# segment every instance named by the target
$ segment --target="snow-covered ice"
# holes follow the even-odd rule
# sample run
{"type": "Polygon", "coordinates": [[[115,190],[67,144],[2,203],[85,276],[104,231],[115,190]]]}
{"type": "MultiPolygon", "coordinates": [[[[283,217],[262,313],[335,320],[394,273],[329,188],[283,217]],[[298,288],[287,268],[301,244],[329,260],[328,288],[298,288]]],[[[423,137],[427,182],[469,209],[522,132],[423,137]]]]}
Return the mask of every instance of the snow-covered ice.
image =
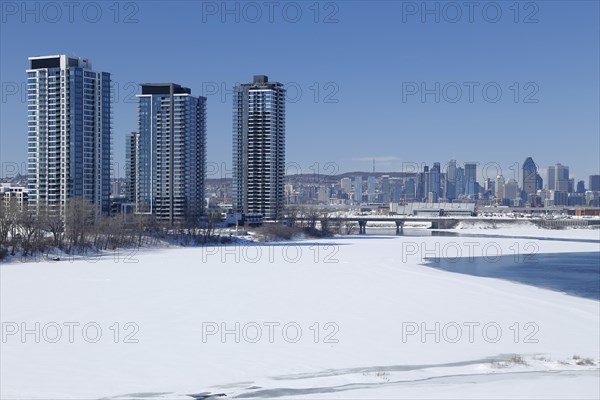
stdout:
{"type": "Polygon", "coordinates": [[[0,266],[2,337],[1,350],[1,398],[42,399],[109,398],[192,399],[187,395],[224,394],[229,397],[292,398],[600,398],[600,302],[501,280],[449,273],[421,265],[422,258],[451,247],[482,257],[484,246],[509,255],[533,240],[541,253],[599,251],[598,231],[582,230],[557,231],[505,229],[482,232],[475,227],[458,231],[508,237],[459,237],[359,236],[261,245],[144,250],[134,254],[107,254],[99,259],[51,262],[7,263],[0,266]],[[582,238],[588,241],[566,242],[559,238],[582,238]],[[537,240],[541,237],[552,237],[557,240],[537,240]]]}

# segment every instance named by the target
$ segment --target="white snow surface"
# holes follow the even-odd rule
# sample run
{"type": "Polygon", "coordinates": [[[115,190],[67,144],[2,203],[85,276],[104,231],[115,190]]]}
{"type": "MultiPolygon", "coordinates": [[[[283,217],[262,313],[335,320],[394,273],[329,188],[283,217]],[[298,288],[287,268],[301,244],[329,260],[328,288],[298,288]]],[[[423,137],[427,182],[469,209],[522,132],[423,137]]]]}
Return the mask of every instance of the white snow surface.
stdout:
{"type": "MultiPolygon", "coordinates": [[[[485,231],[506,238],[357,236],[260,245],[144,250],[134,254],[107,254],[99,259],[51,262],[5,263],[0,266],[0,311],[3,332],[0,361],[0,398],[10,399],[193,399],[188,395],[217,394],[245,398],[600,398],[600,302],[501,280],[450,273],[421,265],[423,257],[451,243],[467,250],[466,242],[478,242],[474,255],[481,256],[481,248],[490,242],[507,255],[533,241],[541,252],[599,252],[599,241],[567,242],[559,238],[598,239],[599,231],[581,230],[550,231],[528,228],[485,231]],[[202,336],[209,327],[225,328],[235,333],[202,336]],[[21,337],[23,328],[36,332],[35,323],[40,322],[39,344],[33,332],[21,337]],[[69,339],[68,322],[81,324],[73,327],[73,344],[69,339]],[[138,343],[123,343],[135,327],[139,328],[131,338],[138,343]],[[95,323],[84,338],[82,328],[85,323],[95,323]],[[102,336],[94,344],[95,328],[102,328],[102,336]],[[56,341],[56,325],[62,326],[62,336],[56,341]],[[405,335],[410,327],[421,330],[415,335],[405,335]],[[256,326],[261,327],[262,336],[256,341],[256,326]],[[236,323],[240,323],[239,340],[236,344],[236,323]],[[431,331],[422,338],[421,327],[431,331]],[[273,334],[271,339],[268,324],[273,322],[273,334]],[[8,334],[16,325],[20,332],[8,334]],[[457,340],[457,325],[462,334],[457,340]]],[[[476,227],[458,230],[462,233],[483,233],[476,227]]]]}

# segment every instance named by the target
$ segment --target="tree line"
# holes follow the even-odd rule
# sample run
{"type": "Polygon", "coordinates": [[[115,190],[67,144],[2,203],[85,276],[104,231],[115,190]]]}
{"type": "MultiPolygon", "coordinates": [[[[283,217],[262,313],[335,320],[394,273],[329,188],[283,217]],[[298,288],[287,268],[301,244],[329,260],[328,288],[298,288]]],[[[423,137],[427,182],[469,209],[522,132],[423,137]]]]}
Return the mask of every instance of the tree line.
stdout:
{"type": "Polygon", "coordinates": [[[98,214],[93,204],[83,199],[77,198],[68,201],[62,215],[48,210],[32,210],[20,206],[14,198],[9,201],[0,201],[0,259],[17,255],[24,257],[38,255],[55,256],[60,253],[73,254],[84,254],[129,247],[153,246],[162,241],[184,245],[199,245],[227,239],[216,234],[215,227],[219,217],[213,213],[209,213],[201,220],[177,223],[172,225],[157,220],[154,216],[147,214],[134,214],[107,216],[98,214]]]}

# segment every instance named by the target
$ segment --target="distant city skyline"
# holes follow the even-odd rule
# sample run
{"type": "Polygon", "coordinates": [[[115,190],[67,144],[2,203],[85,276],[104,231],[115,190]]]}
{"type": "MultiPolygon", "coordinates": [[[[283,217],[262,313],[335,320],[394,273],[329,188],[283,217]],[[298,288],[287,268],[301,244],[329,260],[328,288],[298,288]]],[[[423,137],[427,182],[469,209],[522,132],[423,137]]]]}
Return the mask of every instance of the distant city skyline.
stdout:
{"type": "Polygon", "coordinates": [[[569,166],[572,174],[583,180],[599,171],[599,77],[598,2],[539,2],[535,23],[515,23],[507,2],[501,22],[489,23],[478,14],[474,23],[464,20],[452,23],[403,14],[402,2],[357,2],[336,2],[337,9],[320,9],[317,21],[309,3],[300,3],[303,18],[295,23],[277,13],[274,22],[268,21],[265,13],[259,22],[207,12],[200,2],[183,2],[174,7],[170,3],[139,2],[137,13],[122,9],[117,19],[107,3],[100,20],[93,23],[76,13],[72,23],[65,11],[59,21],[49,21],[42,15],[37,23],[32,16],[5,15],[0,27],[0,70],[2,89],[0,124],[0,160],[4,175],[13,163],[25,166],[27,137],[25,89],[27,57],[32,55],[71,54],[93,59],[95,69],[111,72],[114,82],[114,160],[119,166],[120,176],[124,176],[126,134],[137,129],[135,95],[143,82],[185,82],[197,96],[207,96],[207,144],[209,165],[224,165],[231,170],[231,111],[233,86],[260,72],[275,77],[288,89],[287,162],[308,171],[318,162],[321,172],[329,161],[336,164],[338,171],[371,171],[374,158],[377,171],[399,171],[403,162],[444,164],[449,160],[497,162],[506,169],[532,155],[540,171],[558,162],[569,166]],[[178,34],[186,38],[161,48],[161,56],[147,39],[165,19],[178,19],[178,34]],[[256,51],[256,44],[239,38],[268,37],[274,52],[256,51]],[[473,102],[468,101],[468,82],[476,82],[473,102]],[[490,96],[498,86],[504,95],[497,103],[490,96]],[[462,90],[462,99],[453,103],[457,88],[462,90]],[[172,62],[185,53],[186,62],[172,62]],[[482,90],[487,84],[490,93],[483,97],[482,90]],[[438,92],[427,96],[428,89],[438,92]]]}
{"type": "MultiPolygon", "coordinates": [[[[356,169],[342,170],[339,163],[332,161],[328,161],[321,163],[317,161],[311,164],[301,165],[294,161],[286,162],[286,176],[292,176],[300,174],[331,176],[335,176],[347,174],[359,174],[366,178],[370,174],[380,175],[403,172],[414,172],[417,165],[421,170],[425,166],[431,167],[436,163],[440,163],[441,173],[447,173],[451,169],[452,161],[456,161],[456,166],[463,167],[472,161],[449,160],[422,162],[404,161],[398,160],[397,169],[391,169],[383,167],[377,168],[373,171],[371,162],[371,169],[356,169]]],[[[502,165],[494,161],[489,162],[474,162],[477,166],[477,183],[487,178],[495,179],[494,171],[501,171],[500,175],[507,179],[519,180],[521,186],[523,162],[516,161],[510,164],[502,165]]],[[[214,162],[210,160],[207,164],[207,179],[232,179],[231,161],[214,162]]],[[[579,174],[563,162],[554,163],[546,166],[536,163],[538,173],[543,179],[546,186],[549,170],[557,164],[565,165],[569,170],[570,177],[577,181],[582,180],[588,184],[589,177],[599,175],[600,171],[584,175],[579,174]]],[[[0,175],[0,179],[14,177],[18,175],[15,171],[15,165],[26,173],[19,173],[26,177],[27,167],[27,161],[20,163],[6,162],[2,171],[4,175],[0,175]]],[[[118,176],[111,176],[112,179],[125,179],[128,175],[128,160],[126,154],[123,162],[112,161],[112,165],[120,167],[120,172],[118,176]]],[[[125,135],[125,141],[123,145],[126,149],[131,136],[131,132],[125,135]]]]}

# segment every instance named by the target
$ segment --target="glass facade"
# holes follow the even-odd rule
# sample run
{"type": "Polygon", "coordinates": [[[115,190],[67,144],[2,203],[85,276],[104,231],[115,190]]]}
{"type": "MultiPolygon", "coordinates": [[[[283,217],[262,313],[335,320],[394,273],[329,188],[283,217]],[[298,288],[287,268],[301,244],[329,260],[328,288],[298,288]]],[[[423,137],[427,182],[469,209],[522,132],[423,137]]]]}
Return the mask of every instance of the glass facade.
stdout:
{"type": "Polygon", "coordinates": [[[522,169],[522,189],[526,195],[535,194],[537,190],[537,166],[531,157],[528,157],[523,164],[522,169]]]}
{"type": "Polygon", "coordinates": [[[111,77],[109,73],[92,71],[89,60],[63,55],[31,58],[28,72],[28,185],[30,192],[30,206],[37,211],[44,209],[63,214],[68,198],[83,198],[94,204],[98,213],[110,213],[111,141],[112,130],[111,77]]]}
{"type": "Polygon", "coordinates": [[[142,88],[142,94],[138,96],[138,125],[139,133],[136,160],[129,163],[136,165],[136,186],[135,191],[137,212],[155,214],[158,220],[171,222],[186,221],[195,222],[203,214],[206,159],[206,98],[192,96],[190,90],[174,84],[144,84],[142,88]]]}
{"type": "Polygon", "coordinates": [[[259,75],[254,77],[253,83],[240,85],[234,88],[233,105],[233,180],[232,187],[234,211],[248,215],[260,215],[265,219],[277,219],[284,205],[285,153],[285,90],[282,84],[275,82],[269,82],[266,76],[259,75]]]}

